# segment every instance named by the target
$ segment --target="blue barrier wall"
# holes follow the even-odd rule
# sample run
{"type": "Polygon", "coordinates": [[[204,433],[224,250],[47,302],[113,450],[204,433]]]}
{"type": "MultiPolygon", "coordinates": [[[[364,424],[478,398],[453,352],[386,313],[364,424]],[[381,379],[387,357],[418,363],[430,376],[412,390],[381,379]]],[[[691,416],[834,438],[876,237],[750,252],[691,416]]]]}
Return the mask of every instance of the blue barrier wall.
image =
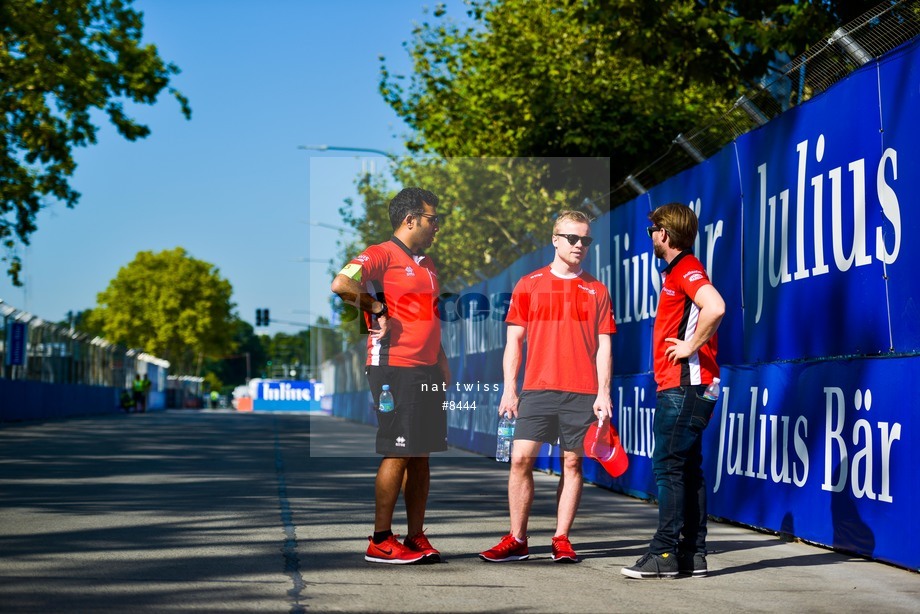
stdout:
{"type": "Polygon", "coordinates": [[[0,379],[0,421],[10,421],[61,418],[73,416],[113,413],[122,413],[119,403],[120,388],[74,384],[56,384],[39,382],[28,380],[14,380],[0,379]]]}
{"type": "MultiPolygon", "coordinates": [[[[694,208],[701,223],[695,251],[726,301],[727,312],[718,332],[724,391],[703,441],[711,515],[779,532],[915,569],[920,568],[920,535],[910,530],[920,509],[910,452],[920,444],[913,423],[920,414],[920,398],[907,386],[920,372],[920,276],[911,274],[907,238],[920,231],[920,118],[920,44],[916,40],[865,66],[823,94],[738,139],[717,154],[598,219],[593,228],[597,240],[587,266],[611,291],[619,331],[613,338],[615,422],[630,456],[630,469],[613,480],[592,461],[586,462],[585,477],[599,484],[644,497],[656,496],[652,464],[655,386],[651,372],[651,334],[661,286],[660,269],[645,232],[649,211],[674,200],[694,208]]],[[[461,297],[443,304],[443,340],[455,381],[447,398],[461,405],[448,416],[450,444],[486,454],[494,454],[507,297],[520,276],[550,262],[553,253],[547,248],[519,260],[500,275],[462,291],[461,297]]],[[[361,402],[334,390],[333,413],[341,402],[353,419],[362,419],[361,402]]],[[[540,460],[543,468],[558,470],[558,461],[550,455],[540,460]]]]}

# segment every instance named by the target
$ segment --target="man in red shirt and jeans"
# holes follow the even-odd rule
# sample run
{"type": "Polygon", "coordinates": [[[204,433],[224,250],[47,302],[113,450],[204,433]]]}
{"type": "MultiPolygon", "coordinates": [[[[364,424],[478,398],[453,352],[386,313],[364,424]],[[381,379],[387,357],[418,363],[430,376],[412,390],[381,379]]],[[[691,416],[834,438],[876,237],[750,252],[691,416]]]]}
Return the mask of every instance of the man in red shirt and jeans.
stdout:
{"type": "Polygon", "coordinates": [[[707,521],[706,488],[702,470],[702,436],[716,402],[702,398],[702,393],[720,372],[716,362],[717,342],[716,331],[725,312],[724,299],[711,283],[702,264],[691,252],[698,230],[698,220],[692,209],[680,203],[670,203],[656,209],[648,216],[653,225],[647,229],[656,257],[666,262],[653,334],[653,356],[657,395],[653,429],[655,441],[653,464],[658,488],[659,526],[646,553],[633,566],[622,568],[621,573],[627,577],[641,579],[674,577],[680,574],[702,577],[707,575],[706,550],[707,521]]]}
{"type": "Polygon", "coordinates": [[[516,285],[506,319],[507,341],[503,359],[504,387],[498,415],[510,414],[517,419],[513,444],[508,488],[511,530],[496,546],[479,555],[486,562],[503,562],[523,560],[529,557],[527,527],[534,494],[533,466],[542,444],[558,442],[563,452],[563,471],[557,493],[557,526],[552,542],[552,557],[555,562],[575,563],[578,559],[568,538],[578,507],[583,486],[581,449],[588,427],[593,421],[611,419],[611,390],[612,355],[610,335],[616,330],[608,289],[581,268],[591,242],[589,218],[579,211],[563,211],[555,221],[552,238],[556,253],[551,264],[523,277],[516,285]],[[525,336],[527,340],[526,366],[522,394],[518,397],[517,382],[525,336]]]}

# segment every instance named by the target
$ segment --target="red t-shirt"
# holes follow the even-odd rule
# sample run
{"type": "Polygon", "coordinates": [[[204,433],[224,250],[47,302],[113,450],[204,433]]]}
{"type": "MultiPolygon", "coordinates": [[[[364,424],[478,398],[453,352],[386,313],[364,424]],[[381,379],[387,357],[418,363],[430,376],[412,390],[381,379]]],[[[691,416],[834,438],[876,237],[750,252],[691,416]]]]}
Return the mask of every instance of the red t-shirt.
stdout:
{"type": "Polygon", "coordinates": [[[701,286],[712,285],[702,264],[691,252],[685,251],[678,255],[662,273],[662,288],[654,327],[653,342],[655,377],[659,391],[680,386],[708,384],[719,375],[719,368],[716,362],[717,346],[717,333],[713,335],[696,353],[674,365],[666,359],[664,351],[668,345],[666,338],[690,339],[696,332],[700,309],[694,304],[692,299],[701,286]]]}
{"type": "Polygon", "coordinates": [[[598,385],[596,361],[599,334],[612,334],[617,331],[607,287],[585,271],[576,277],[566,278],[559,277],[547,266],[523,277],[515,286],[505,323],[522,326],[526,329],[526,360],[523,390],[552,390],[597,395],[598,385]]]}
{"type": "MultiPolygon", "coordinates": [[[[387,305],[389,332],[383,339],[368,338],[367,365],[413,366],[432,365],[437,363],[441,342],[440,320],[437,309],[439,290],[436,269],[429,256],[421,255],[410,255],[404,247],[392,240],[368,247],[348,264],[360,269],[355,279],[365,285],[368,292],[387,305]]],[[[374,315],[364,313],[369,330],[379,328],[374,315]]]]}

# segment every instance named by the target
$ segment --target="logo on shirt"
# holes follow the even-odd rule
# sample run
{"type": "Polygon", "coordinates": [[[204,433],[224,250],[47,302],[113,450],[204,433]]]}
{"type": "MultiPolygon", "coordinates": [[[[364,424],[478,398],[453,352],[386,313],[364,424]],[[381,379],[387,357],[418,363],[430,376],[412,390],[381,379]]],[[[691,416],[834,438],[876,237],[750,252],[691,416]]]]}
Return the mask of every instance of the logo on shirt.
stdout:
{"type": "Polygon", "coordinates": [[[411,277],[415,276],[415,272],[411,266],[406,266],[405,270],[406,274],[407,277],[411,277]]]}
{"type": "Polygon", "coordinates": [[[542,273],[538,273],[536,274],[532,275],[528,278],[530,279],[533,279],[541,277],[545,274],[542,273]]]}
{"type": "Polygon", "coordinates": [[[596,295],[596,290],[592,288],[579,284],[578,283],[578,287],[592,295],[596,295]]]}
{"type": "Polygon", "coordinates": [[[676,296],[676,292],[671,288],[667,287],[663,287],[661,291],[669,296],[676,296]]]}
{"type": "Polygon", "coordinates": [[[370,258],[367,256],[363,254],[358,256],[355,259],[361,262],[365,262],[369,260],[370,258]]]}
{"type": "Polygon", "coordinates": [[[406,441],[404,437],[400,436],[396,438],[395,443],[396,446],[405,448],[406,446],[406,441]]]}
{"type": "Polygon", "coordinates": [[[694,282],[699,280],[703,278],[703,275],[697,272],[696,272],[690,276],[688,280],[690,282],[694,282]]]}

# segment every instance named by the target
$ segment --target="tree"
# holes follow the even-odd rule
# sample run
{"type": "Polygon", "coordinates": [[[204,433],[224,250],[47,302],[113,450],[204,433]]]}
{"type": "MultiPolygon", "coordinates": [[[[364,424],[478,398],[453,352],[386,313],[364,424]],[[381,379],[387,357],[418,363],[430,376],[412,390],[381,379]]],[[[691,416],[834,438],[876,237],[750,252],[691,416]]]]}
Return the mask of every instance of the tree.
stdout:
{"type": "MultiPolygon", "coordinates": [[[[607,178],[606,165],[594,159],[490,158],[440,158],[434,156],[402,160],[390,169],[400,186],[417,185],[433,191],[440,197],[438,212],[442,219],[436,241],[428,251],[437,264],[442,291],[455,291],[497,273],[511,262],[548,243],[554,218],[561,210],[578,208],[586,196],[594,196],[588,186],[606,192],[607,178]]],[[[388,216],[388,202],[396,193],[380,175],[363,176],[356,185],[364,204],[363,210],[350,200],[340,211],[343,221],[357,230],[357,238],[344,246],[340,261],[346,262],[358,254],[368,245],[385,241],[393,232],[388,216]]],[[[343,330],[350,341],[356,340],[359,327],[350,323],[356,314],[339,301],[334,304],[341,314],[343,330]]]]}
{"type": "Polygon", "coordinates": [[[232,327],[233,331],[232,336],[233,353],[206,360],[204,364],[204,373],[213,372],[220,381],[231,387],[247,383],[247,378],[258,376],[260,366],[264,364],[267,355],[259,336],[254,333],[254,329],[252,325],[234,315],[232,327]]]}
{"type": "Polygon", "coordinates": [[[131,7],[132,0],[3,0],[0,4],[0,138],[0,239],[5,249],[4,261],[13,283],[20,286],[21,261],[15,251],[17,244],[28,245],[30,234],[36,230],[35,218],[47,196],[64,202],[69,208],[76,205],[81,195],[68,183],[76,168],[72,149],[96,143],[97,128],[92,114],[102,110],[121,135],[131,141],[148,136],[151,129],[128,116],[124,103],[153,104],[164,88],[178,100],[182,112],[188,119],[191,113],[187,98],[169,85],[170,78],[180,72],[174,64],[162,61],[155,46],[142,44],[143,16],[131,7]]]}
{"type": "Polygon", "coordinates": [[[209,263],[192,258],[183,248],[178,248],[157,253],[147,251],[139,252],[131,263],[121,268],[105,290],[97,295],[97,307],[89,314],[90,326],[102,331],[108,341],[144,350],[171,362],[171,372],[189,374],[199,372],[203,357],[217,357],[234,352],[235,319],[231,312],[235,305],[231,301],[232,287],[228,281],[220,277],[218,269],[209,263]]]}
{"type": "Polygon", "coordinates": [[[411,151],[456,156],[609,156],[611,174],[619,178],[654,161],[682,131],[714,121],[767,72],[778,51],[793,57],[834,29],[843,17],[852,16],[855,4],[866,8],[873,2],[745,0],[726,2],[695,0],[564,0],[557,2],[533,2],[529,0],[469,0],[467,14],[470,22],[464,26],[448,17],[442,5],[435,9],[433,19],[418,25],[408,46],[415,70],[404,86],[405,75],[391,74],[383,57],[380,90],[384,98],[413,131],[407,144],[411,151]]]}

